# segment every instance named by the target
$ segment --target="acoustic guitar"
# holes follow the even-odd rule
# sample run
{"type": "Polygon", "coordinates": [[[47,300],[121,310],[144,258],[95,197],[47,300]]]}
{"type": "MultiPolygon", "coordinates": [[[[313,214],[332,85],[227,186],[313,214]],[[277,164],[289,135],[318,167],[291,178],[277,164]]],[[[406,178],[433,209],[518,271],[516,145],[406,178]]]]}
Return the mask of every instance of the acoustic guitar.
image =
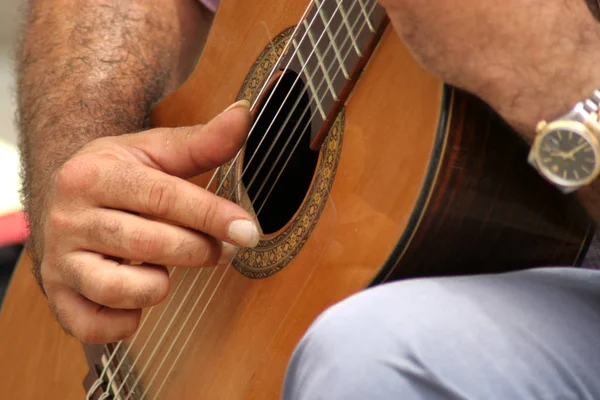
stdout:
{"type": "Polygon", "coordinates": [[[579,265],[593,233],[590,221],[573,197],[563,196],[543,181],[526,163],[527,146],[489,107],[470,95],[454,89],[430,76],[412,57],[389,25],[385,11],[373,0],[223,0],[196,71],[184,85],[155,108],[152,117],[154,126],[177,126],[205,123],[237,99],[248,99],[253,106],[254,122],[245,148],[227,164],[192,181],[246,207],[259,221],[263,235],[257,248],[240,250],[231,266],[193,270],[170,267],[171,285],[168,300],[144,313],[139,331],[129,340],[104,346],[83,346],[63,332],[53,320],[30,272],[30,260],[24,255],[15,273],[0,317],[0,386],[3,398],[36,399],[279,399],[285,369],[295,346],[312,321],[329,306],[365,288],[394,280],[430,276],[499,272],[545,265],[579,265]]]}

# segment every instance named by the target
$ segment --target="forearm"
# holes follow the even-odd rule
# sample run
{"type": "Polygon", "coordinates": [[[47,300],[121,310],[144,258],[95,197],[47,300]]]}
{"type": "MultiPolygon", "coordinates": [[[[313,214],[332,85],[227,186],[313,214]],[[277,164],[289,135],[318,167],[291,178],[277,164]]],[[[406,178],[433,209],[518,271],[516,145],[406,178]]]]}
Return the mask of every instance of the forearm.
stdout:
{"type": "MultiPolygon", "coordinates": [[[[593,23],[583,27],[581,35],[580,48],[575,48],[574,54],[567,54],[562,70],[563,76],[557,73],[552,81],[556,87],[548,87],[541,90],[536,100],[527,103],[519,104],[519,96],[515,96],[513,101],[505,102],[510,105],[507,119],[513,118],[513,125],[530,144],[533,139],[535,127],[540,120],[547,120],[565,113],[576,103],[590,96],[593,90],[600,88],[600,71],[597,67],[600,63],[600,25],[593,23]],[[559,94],[552,97],[551,93],[559,94]],[[521,112],[516,111],[520,108],[521,112]]],[[[576,195],[596,225],[600,227],[600,182],[597,180],[590,185],[579,190],[576,195]]],[[[600,20],[600,0],[585,0],[589,9],[596,20],[600,20]]]]}
{"type": "MultiPolygon", "coordinates": [[[[472,2],[469,7],[458,7],[454,0],[379,0],[387,9],[393,25],[416,57],[429,71],[444,81],[475,94],[491,106],[531,144],[534,140],[536,126],[540,120],[551,120],[567,113],[575,104],[591,95],[594,89],[600,87],[600,25],[593,14],[598,12],[597,0],[553,0],[541,3],[536,0],[505,0],[501,2],[489,0],[472,2]]],[[[600,224],[600,182],[578,191],[578,195],[596,224],[600,224]]]]}
{"type": "Polygon", "coordinates": [[[151,106],[183,80],[193,67],[210,21],[195,0],[38,0],[31,3],[17,56],[18,120],[21,139],[24,179],[24,204],[33,228],[32,237],[36,238],[47,185],[56,170],[74,153],[89,141],[100,137],[138,131],[145,127],[151,106]]]}

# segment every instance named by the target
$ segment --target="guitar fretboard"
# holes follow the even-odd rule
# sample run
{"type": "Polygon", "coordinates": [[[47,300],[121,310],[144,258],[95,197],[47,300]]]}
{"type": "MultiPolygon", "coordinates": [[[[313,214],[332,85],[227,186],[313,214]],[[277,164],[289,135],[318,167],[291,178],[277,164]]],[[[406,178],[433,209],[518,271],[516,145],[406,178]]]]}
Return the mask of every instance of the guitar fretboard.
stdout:
{"type": "Polygon", "coordinates": [[[344,100],[344,92],[348,91],[348,85],[352,81],[354,73],[364,59],[370,56],[369,52],[375,44],[373,42],[386,18],[385,10],[374,0],[315,0],[312,8],[298,27],[297,31],[292,38],[288,56],[283,60],[286,64],[291,61],[291,69],[300,73],[312,100],[311,105],[313,109],[313,138],[324,123],[335,117],[335,105],[344,100]]]}

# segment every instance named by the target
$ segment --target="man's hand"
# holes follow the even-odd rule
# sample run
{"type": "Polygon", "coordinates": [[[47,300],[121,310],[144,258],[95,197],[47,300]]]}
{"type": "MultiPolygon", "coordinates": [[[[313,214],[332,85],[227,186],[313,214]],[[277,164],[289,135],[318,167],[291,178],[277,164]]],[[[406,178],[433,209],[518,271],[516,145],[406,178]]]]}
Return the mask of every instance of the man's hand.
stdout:
{"type": "Polygon", "coordinates": [[[589,96],[594,88],[600,86],[600,28],[587,6],[585,0],[554,0],[542,2],[535,0],[472,1],[444,0],[380,0],[398,33],[424,67],[442,80],[475,94],[491,105],[528,140],[532,138],[536,124],[541,119],[553,118],[566,112],[577,102],[589,96]]]}
{"type": "Polygon", "coordinates": [[[43,248],[41,268],[42,282],[51,305],[64,329],[85,343],[103,343],[121,340],[133,334],[138,325],[142,308],[156,305],[168,295],[169,278],[163,265],[193,268],[214,266],[229,263],[237,246],[251,247],[257,244],[258,232],[250,216],[242,208],[183,179],[214,168],[231,159],[244,142],[250,120],[247,103],[235,105],[206,125],[171,129],[156,129],[135,134],[97,139],[86,145],[59,169],[50,190],[42,219],[43,233],[43,248]],[[139,266],[117,260],[129,260],[145,263],[139,266]]]}

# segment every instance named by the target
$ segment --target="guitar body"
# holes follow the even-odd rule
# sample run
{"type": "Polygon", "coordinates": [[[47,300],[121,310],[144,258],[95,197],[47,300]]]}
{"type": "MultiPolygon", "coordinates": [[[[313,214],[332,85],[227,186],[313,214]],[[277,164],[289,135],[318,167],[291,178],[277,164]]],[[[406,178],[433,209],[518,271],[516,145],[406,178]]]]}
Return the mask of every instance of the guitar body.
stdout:
{"type": "MultiPolygon", "coordinates": [[[[444,86],[416,63],[390,27],[386,28],[344,108],[340,109],[319,151],[306,193],[296,209],[266,233],[257,250],[241,250],[232,267],[189,271],[172,269],[171,300],[146,313],[148,318],[135,339],[121,344],[111,367],[124,360],[114,382],[124,382],[120,396],[133,398],[200,399],[278,399],[285,370],[294,347],[313,320],[329,306],[369,286],[390,280],[426,276],[505,271],[543,265],[574,265],[580,262],[592,233],[590,223],[573,198],[562,196],[542,181],[526,163],[527,146],[486,106],[471,96],[444,86]]],[[[205,123],[239,98],[258,99],[288,32],[302,17],[309,0],[255,1],[223,0],[205,49],[193,77],[155,109],[152,120],[156,126],[177,126],[205,123]]],[[[63,333],[50,316],[48,308],[29,271],[29,261],[25,256],[15,272],[0,318],[0,386],[15,399],[81,399],[102,370],[102,348],[89,348],[87,365],[81,345],[63,333]],[[81,383],[88,374],[86,391],[81,383]]],[[[221,179],[214,183],[243,204],[244,194],[221,179]]],[[[212,173],[192,180],[206,186],[212,173]]],[[[278,216],[278,207],[274,204],[262,212],[278,216]]]]}

